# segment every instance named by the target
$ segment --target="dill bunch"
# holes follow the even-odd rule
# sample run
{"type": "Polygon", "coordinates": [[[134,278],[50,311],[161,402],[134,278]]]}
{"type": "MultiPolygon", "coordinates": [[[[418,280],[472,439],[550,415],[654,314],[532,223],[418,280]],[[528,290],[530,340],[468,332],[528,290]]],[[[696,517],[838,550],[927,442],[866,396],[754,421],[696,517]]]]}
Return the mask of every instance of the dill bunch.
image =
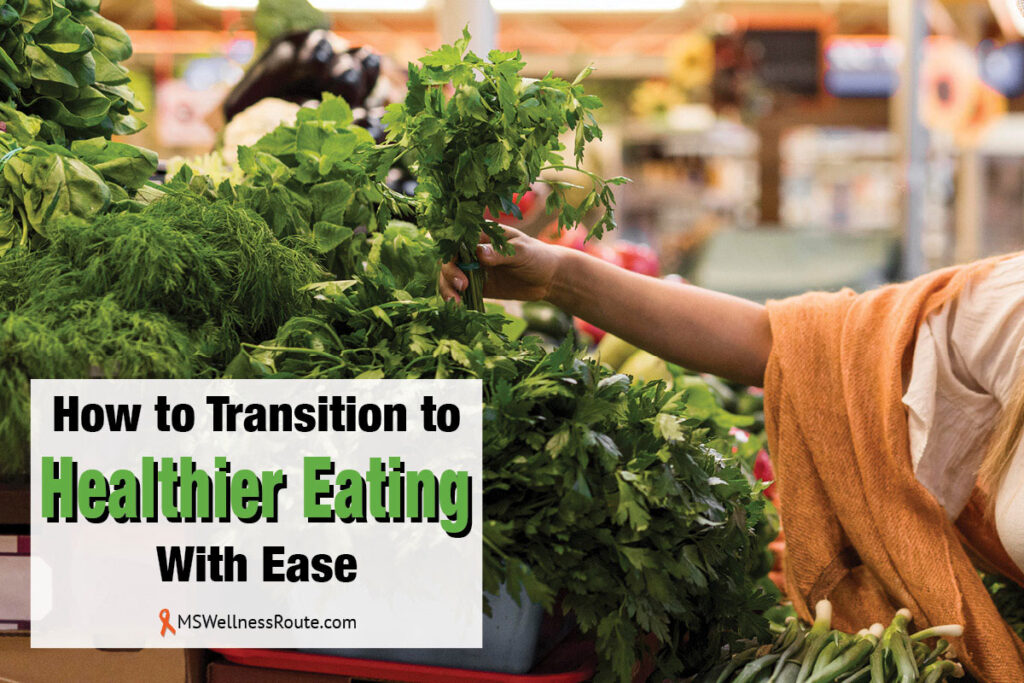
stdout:
{"type": "Polygon", "coordinates": [[[127,377],[140,378],[188,378],[196,375],[204,365],[197,362],[195,335],[184,325],[156,312],[124,310],[111,297],[71,300],[63,309],[41,310],[30,305],[13,312],[0,313],[0,476],[23,473],[26,469],[30,419],[30,380],[52,378],[127,377]]]}
{"type": "Polygon", "coordinates": [[[71,363],[63,345],[47,320],[15,313],[0,313],[0,475],[19,474],[27,472],[28,438],[30,420],[29,381],[34,377],[72,376],[71,363]]]}
{"type": "Polygon", "coordinates": [[[308,242],[298,237],[287,243],[278,240],[259,216],[248,210],[185,192],[170,194],[137,213],[109,214],[93,219],[66,218],[49,226],[50,243],[42,249],[15,248],[0,256],[0,476],[25,472],[29,425],[29,378],[179,378],[219,376],[243,342],[257,342],[272,336],[284,321],[311,311],[312,297],[302,288],[325,277],[308,242]]]}
{"type": "Polygon", "coordinates": [[[240,340],[259,340],[270,336],[288,317],[308,311],[309,296],[300,291],[303,286],[323,278],[324,274],[300,243],[298,250],[277,240],[261,218],[251,212],[222,201],[213,201],[189,194],[173,194],[136,213],[110,214],[91,221],[69,217],[51,227],[51,244],[27,269],[23,286],[32,292],[30,306],[39,309],[65,308],[68,299],[109,297],[126,311],[142,310],[159,312],[195,331],[213,325],[220,333],[204,335],[208,354],[214,362],[232,357],[240,340]]]}

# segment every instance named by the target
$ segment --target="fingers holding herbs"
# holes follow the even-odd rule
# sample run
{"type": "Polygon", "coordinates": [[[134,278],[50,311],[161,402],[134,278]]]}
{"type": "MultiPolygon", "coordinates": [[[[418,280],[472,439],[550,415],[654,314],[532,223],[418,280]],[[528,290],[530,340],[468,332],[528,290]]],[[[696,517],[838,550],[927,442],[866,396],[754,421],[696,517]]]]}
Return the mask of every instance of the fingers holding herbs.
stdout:
{"type": "Polygon", "coordinates": [[[443,265],[439,281],[440,293],[444,299],[455,299],[461,302],[472,282],[470,274],[478,272],[482,274],[482,295],[491,298],[531,301],[540,300],[547,297],[555,281],[560,264],[564,256],[564,248],[546,244],[512,228],[504,227],[504,236],[509,253],[501,253],[485,234],[476,249],[475,260],[467,262],[455,259],[443,265]]]}

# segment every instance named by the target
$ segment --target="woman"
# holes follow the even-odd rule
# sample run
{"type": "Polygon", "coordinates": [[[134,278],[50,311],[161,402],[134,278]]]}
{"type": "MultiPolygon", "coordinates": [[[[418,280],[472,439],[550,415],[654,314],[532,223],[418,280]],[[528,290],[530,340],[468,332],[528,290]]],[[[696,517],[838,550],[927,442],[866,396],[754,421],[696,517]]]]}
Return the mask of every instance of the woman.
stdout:
{"type": "MultiPolygon", "coordinates": [[[[691,286],[636,275],[579,252],[542,243],[509,228],[507,235],[516,253],[502,256],[486,243],[477,252],[487,275],[484,296],[548,301],[651,352],[686,367],[765,388],[766,428],[776,471],[787,541],[786,583],[799,614],[809,620],[809,606],[826,597],[834,602],[837,626],[851,630],[889,619],[896,607],[910,607],[919,625],[962,622],[967,632],[955,650],[979,680],[1012,683],[1024,682],[1024,647],[999,616],[971,561],[1024,583],[1024,455],[1019,455],[1024,409],[1024,309],[1024,256],[1008,256],[948,269],[858,295],[850,292],[806,294],[765,306],[691,286]]],[[[440,285],[443,296],[457,299],[468,281],[455,264],[444,265],[440,285]]]]}

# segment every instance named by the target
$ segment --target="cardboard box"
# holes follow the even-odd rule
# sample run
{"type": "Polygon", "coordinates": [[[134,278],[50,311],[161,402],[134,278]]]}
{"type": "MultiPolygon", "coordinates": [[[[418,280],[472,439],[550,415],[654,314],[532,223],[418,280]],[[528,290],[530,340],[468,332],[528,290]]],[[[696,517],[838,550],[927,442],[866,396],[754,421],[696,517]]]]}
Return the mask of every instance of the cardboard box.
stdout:
{"type": "Polygon", "coordinates": [[[124,651],[85,649],[31,649],[28,632],[0,632],[0,680],[22,683],[108,683],[112,681],[159,683],[200,683],[200,679],[192,677],[188,672],[186,651],[182,649],[155,649],[124,651]]]}

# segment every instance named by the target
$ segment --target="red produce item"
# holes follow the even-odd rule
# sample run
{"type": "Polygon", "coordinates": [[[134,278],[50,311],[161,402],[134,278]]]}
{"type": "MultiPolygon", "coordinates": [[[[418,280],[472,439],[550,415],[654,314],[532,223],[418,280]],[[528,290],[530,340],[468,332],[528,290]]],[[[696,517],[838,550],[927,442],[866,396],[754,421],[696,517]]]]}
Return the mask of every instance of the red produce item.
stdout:
{"type": "Polygon", "coordinates": [[[561,234],[557,233],[557,227],[553,227],[540,237],[541,240],[548,243],[584,251],[587,232],[586,228],[578,227],[563,231],[561,234]]]}
{"type": "Polygon", "coordinates": [[[592,324],[585,321],[578,317],[574,317],[574,326],[581,335],[585,335],[591,338],[594,344],[598,343],[606,334],[606,332],[592,324]]]}
{"type": "Polygon", "coordinates": [[[615,247],[602,243],[596,243],[594,244],[589,244],[584,247],[584,251],[604,261],[619,267],[625,267],[623,259],[619,252],[615,247]]]}
{"type": "Polygon", "coordinates": [[[765,493],[768,498],[774,502],[776,501],[777,495],[775,484],[775,477],[773,468],[770,457],[766,450],[762,449],[758,453],[755,460],[754,469],[754,476],[763,481],[772,481],[773,483],[766,489],[765,493]]]}
{"type": "Polygon", "coordinates": [[[656,277],[660,275],[660,264],[658,256],[654,250],[647,246],[624,241],[616,242],[613,248],[618,252],[621,263],[623,267],[633,272],[656,277]]]}
{"type": "MultiPolygon", "coordinates": [[[[537,193],[532,190],[528,190],[523,194],[513,193],[513,201],[518,207],[522,216],[528,216],[537,203],[537,193]]],[[[515,215],[508,213],[499,213],[496,219],[493,217],[488,209],[485,212],[485,218],[496,221],[503,224],[514,224],[520,220],[515,215]]]]}

